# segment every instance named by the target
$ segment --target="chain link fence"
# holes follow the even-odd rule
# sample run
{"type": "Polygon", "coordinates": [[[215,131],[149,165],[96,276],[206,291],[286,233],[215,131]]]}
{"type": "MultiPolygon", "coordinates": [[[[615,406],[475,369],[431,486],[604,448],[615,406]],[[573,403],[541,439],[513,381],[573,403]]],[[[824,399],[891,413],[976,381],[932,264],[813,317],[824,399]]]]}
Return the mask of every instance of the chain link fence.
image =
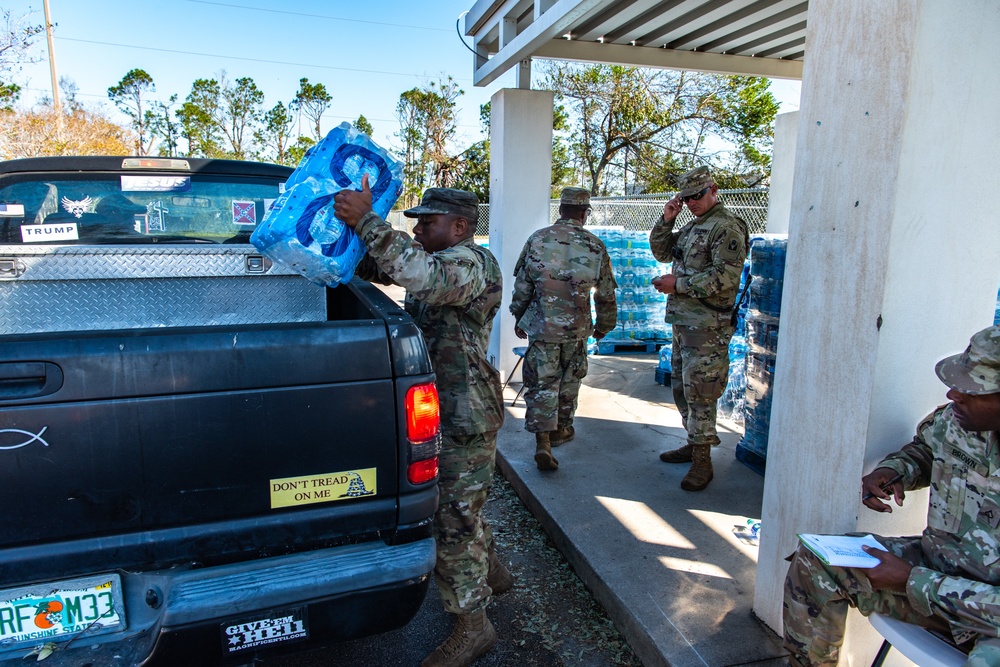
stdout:
{"type": "MultiPolygon", "coordinates": [[[[592,212],[587,221],[588,225],[622,227],[626,230],[649,231],[662,213],[664,205],[675,193],[665,193],[615,197],[592,197],[591,202],[592,212]]],[[[729,210],[746,221],[750,234],[764,233],[766,229],[769,190],[765,188],[718,191],[720,199],[729,210]]],[[[489,204],[479,204],[476,236],[489,237],[489,204]]],[[[391,211],[387,219],[395,228],[410,232],[415,221],[407,218],[399,211],[391,211]]],[[[559,202],[556,198],[550,202],[550,223],[558,220],[559,202]]],[[[694,218],[685,206],[678,219],[678,229],[694,218]]]]}
{"type": "MultiPolygon", "coordinates": [[[[649,231],[662,214],[664,204],[673,197],[673,193],[654,195],[641,195],[625,197],[595,197],[591,199],[592,212],[587,221],[587,225],[615,226],[634,231],[649,231]]],[[[768,189],[719,190],[720,201],[733,213],[746,221],[751,234],[764,232],[766,225],[768,202],[768,189]]],[[[674,228],[681,228],[694,218],[688,209],[684,207],[674,228]]],[[[550,220],[553,222],[558,219],[559,200],[553,200],[550,206],[550,220]]]]}

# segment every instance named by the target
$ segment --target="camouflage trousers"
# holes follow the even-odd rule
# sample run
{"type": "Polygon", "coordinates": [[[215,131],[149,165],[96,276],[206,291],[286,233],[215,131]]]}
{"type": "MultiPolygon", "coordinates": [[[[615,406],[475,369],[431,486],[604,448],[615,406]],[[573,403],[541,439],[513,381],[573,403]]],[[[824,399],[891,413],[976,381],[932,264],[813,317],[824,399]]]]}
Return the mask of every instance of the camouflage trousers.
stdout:
{"type": "Polygon", "coordinates": [[[492,484],[497,440],[496,431],[482,434],[443,436],[442,449],[439,459],[439,503],[434,519],[437,559],[435,570],[435,579],[446,611],[450,613],[471,613],[487,607],[491,592],[486,582],[488,570],[488,551],[493,539],[490,527],[482,515],[483,507],[492,484]]]}
{"type": "Polygon", "coordinates": [[[671,385],[675,404],[680,413],[688,435],[688,443],[717,445],[721,442],[716,431],[717,402],[724,392],[728,381],[729,363],[728,347],[735,328],[727,324],[717,327],[691,327],[674,324],[673,328],[671,385]]]}
{"type": "MultiPolygon", "coordinates": [[[[872,589],[863,569],[834,567],[824,563],[801,544],[793,556],[785,582],[783,609],[784,643],[796,661],[805,667],[818,666],[836,667],[843,641],[848,607],[855,607],[865,616],[876,613],[941,632],[946,636],[951,636],[952,631],[976,630],[972,627],[963,628],[960,620],[954,627],[941,615],[924,616],[912,607],[905,592],[872,589]]],[[[891,552],[915,566],[924,565],[920,536],[887,538],[875,536],[891,552]]],[[[966,663],[966,667],[983,667],[1000,664],[1000,640],[980,636],[966,663]]]]}
{"type": "Polygon", "coordinates": [[[532,341],[524,357],[522,376],[525,390],[524,397],[526,405],[525,427],[528,432],[542,432],[553,431],[558,428],[572,426],[581,384],[588,371],[586,339],[565,342],[532,341]]]}

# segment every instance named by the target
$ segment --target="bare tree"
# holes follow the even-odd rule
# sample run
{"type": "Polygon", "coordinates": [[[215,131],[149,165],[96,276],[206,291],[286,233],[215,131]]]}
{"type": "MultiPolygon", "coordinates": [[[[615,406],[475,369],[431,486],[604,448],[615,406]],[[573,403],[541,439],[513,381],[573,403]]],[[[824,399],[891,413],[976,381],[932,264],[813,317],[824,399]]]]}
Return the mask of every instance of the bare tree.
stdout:
{"type": "Polygon", "coordinates": [[[21,88],[12,80],[24,65],[39,61],[41,57],[31,54],[38,34],[44,31],[44,25],[31,23],[30,18],[38,12],[30,12],[16,17],[10,10],[0,8],[0,106],[8,108],[17,101],[21,88]]]}

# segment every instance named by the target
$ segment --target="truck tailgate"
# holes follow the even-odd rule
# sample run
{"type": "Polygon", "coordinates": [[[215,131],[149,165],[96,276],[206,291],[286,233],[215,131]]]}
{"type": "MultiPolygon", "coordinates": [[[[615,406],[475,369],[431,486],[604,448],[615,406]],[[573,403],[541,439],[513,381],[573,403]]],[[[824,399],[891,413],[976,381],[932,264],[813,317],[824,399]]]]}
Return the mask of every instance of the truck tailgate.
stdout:
{"type": "MultiPolygon", "coordinates": [[[[310,525],[288,539],[334,543],[338,533],[374,533],[395,529],[399,471],[396,396],[385,321],[357,306],[351,319],[327,320],[326,289],[278,271],[262,280],[280,284],[258,307],[242,298],[246,277],[190,274],[185,280],[216,281],[214,300],[234,303],[228,311],[238,321],[210,326],[170,326],[163,323],[195,319],[201,303],[189,303],[182,314],[179,299],[165,298],[166,305],[144,303],[154,295],[175,292],[176,279],[157,276],[150,266],[122,270],[120,259],[136,259],[121,248],[73,253],[57,248],[59,262],[81,261],[71,280],[41,280],[44,270],[33,271],[32,280],[0,281],[0,295],[34,291],[33,300],[0,299],[0,328],[7,327],[0,350],[0,477],[5,489],[4,525],[0,530],[0,549],[112,535],[174,534],[174,545],[163,545],[162,559],[197,558],[196,531],[169,533],[171,527],[234,521],[294,524],[297,515],[308,516],[310,525]],[[303,306],[299,322],[279,324],[268,322],[285,280],[303,306]],[[10,330],[27,324],[32,307],[50,321],[48,333],[10,330]],[[315,523],[316,510],[326,507],[331,520],[339,516],[336,532],[315,523]],[[53,297],[62,289],[89,295],[85,301],[53,297]],[[51,332],[53,317],[62,322],[65,332],[51,332]],[[104,320],[99,331],[92,328],[98,312],[104,320]],[[183,555],[185,538],[192,553],[183,555]]],[[[220,256],[232,263],[233,248],[195,252],[187,246],[174,257],[175,263],[196,257],[206,266],[220,256]]],[[[20,261],[41,262],[50,259],[33,247],[20,261]]],[[[242,257],[233,264],[240,271],[247,264],[242,257]]],[[[177,274],[177,265],[163,271],[177,274]]]]}

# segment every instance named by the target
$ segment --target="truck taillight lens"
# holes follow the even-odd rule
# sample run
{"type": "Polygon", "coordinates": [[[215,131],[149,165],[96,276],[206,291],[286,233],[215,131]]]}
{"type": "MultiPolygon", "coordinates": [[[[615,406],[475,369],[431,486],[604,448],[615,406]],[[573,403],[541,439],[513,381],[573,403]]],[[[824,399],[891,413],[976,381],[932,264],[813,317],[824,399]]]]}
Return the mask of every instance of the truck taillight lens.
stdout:
{"type": "Polygon", "coordinates": [[[438,474],[438,456],[433,457],[433,458],[415,462],[410,464],[407,471],[407,475],[408,481],[412,484],[422,484],[433,480],[438,474]]]}
{"type": "Polygon", "coordinates": [[[438,392],[434,383],[428,383],[414,386],[408,390],[405,401],[407,420],[407,437],[412,442],[420,442],[429,440],[437,436],[440,430],[440,413],[438,392]]]}

